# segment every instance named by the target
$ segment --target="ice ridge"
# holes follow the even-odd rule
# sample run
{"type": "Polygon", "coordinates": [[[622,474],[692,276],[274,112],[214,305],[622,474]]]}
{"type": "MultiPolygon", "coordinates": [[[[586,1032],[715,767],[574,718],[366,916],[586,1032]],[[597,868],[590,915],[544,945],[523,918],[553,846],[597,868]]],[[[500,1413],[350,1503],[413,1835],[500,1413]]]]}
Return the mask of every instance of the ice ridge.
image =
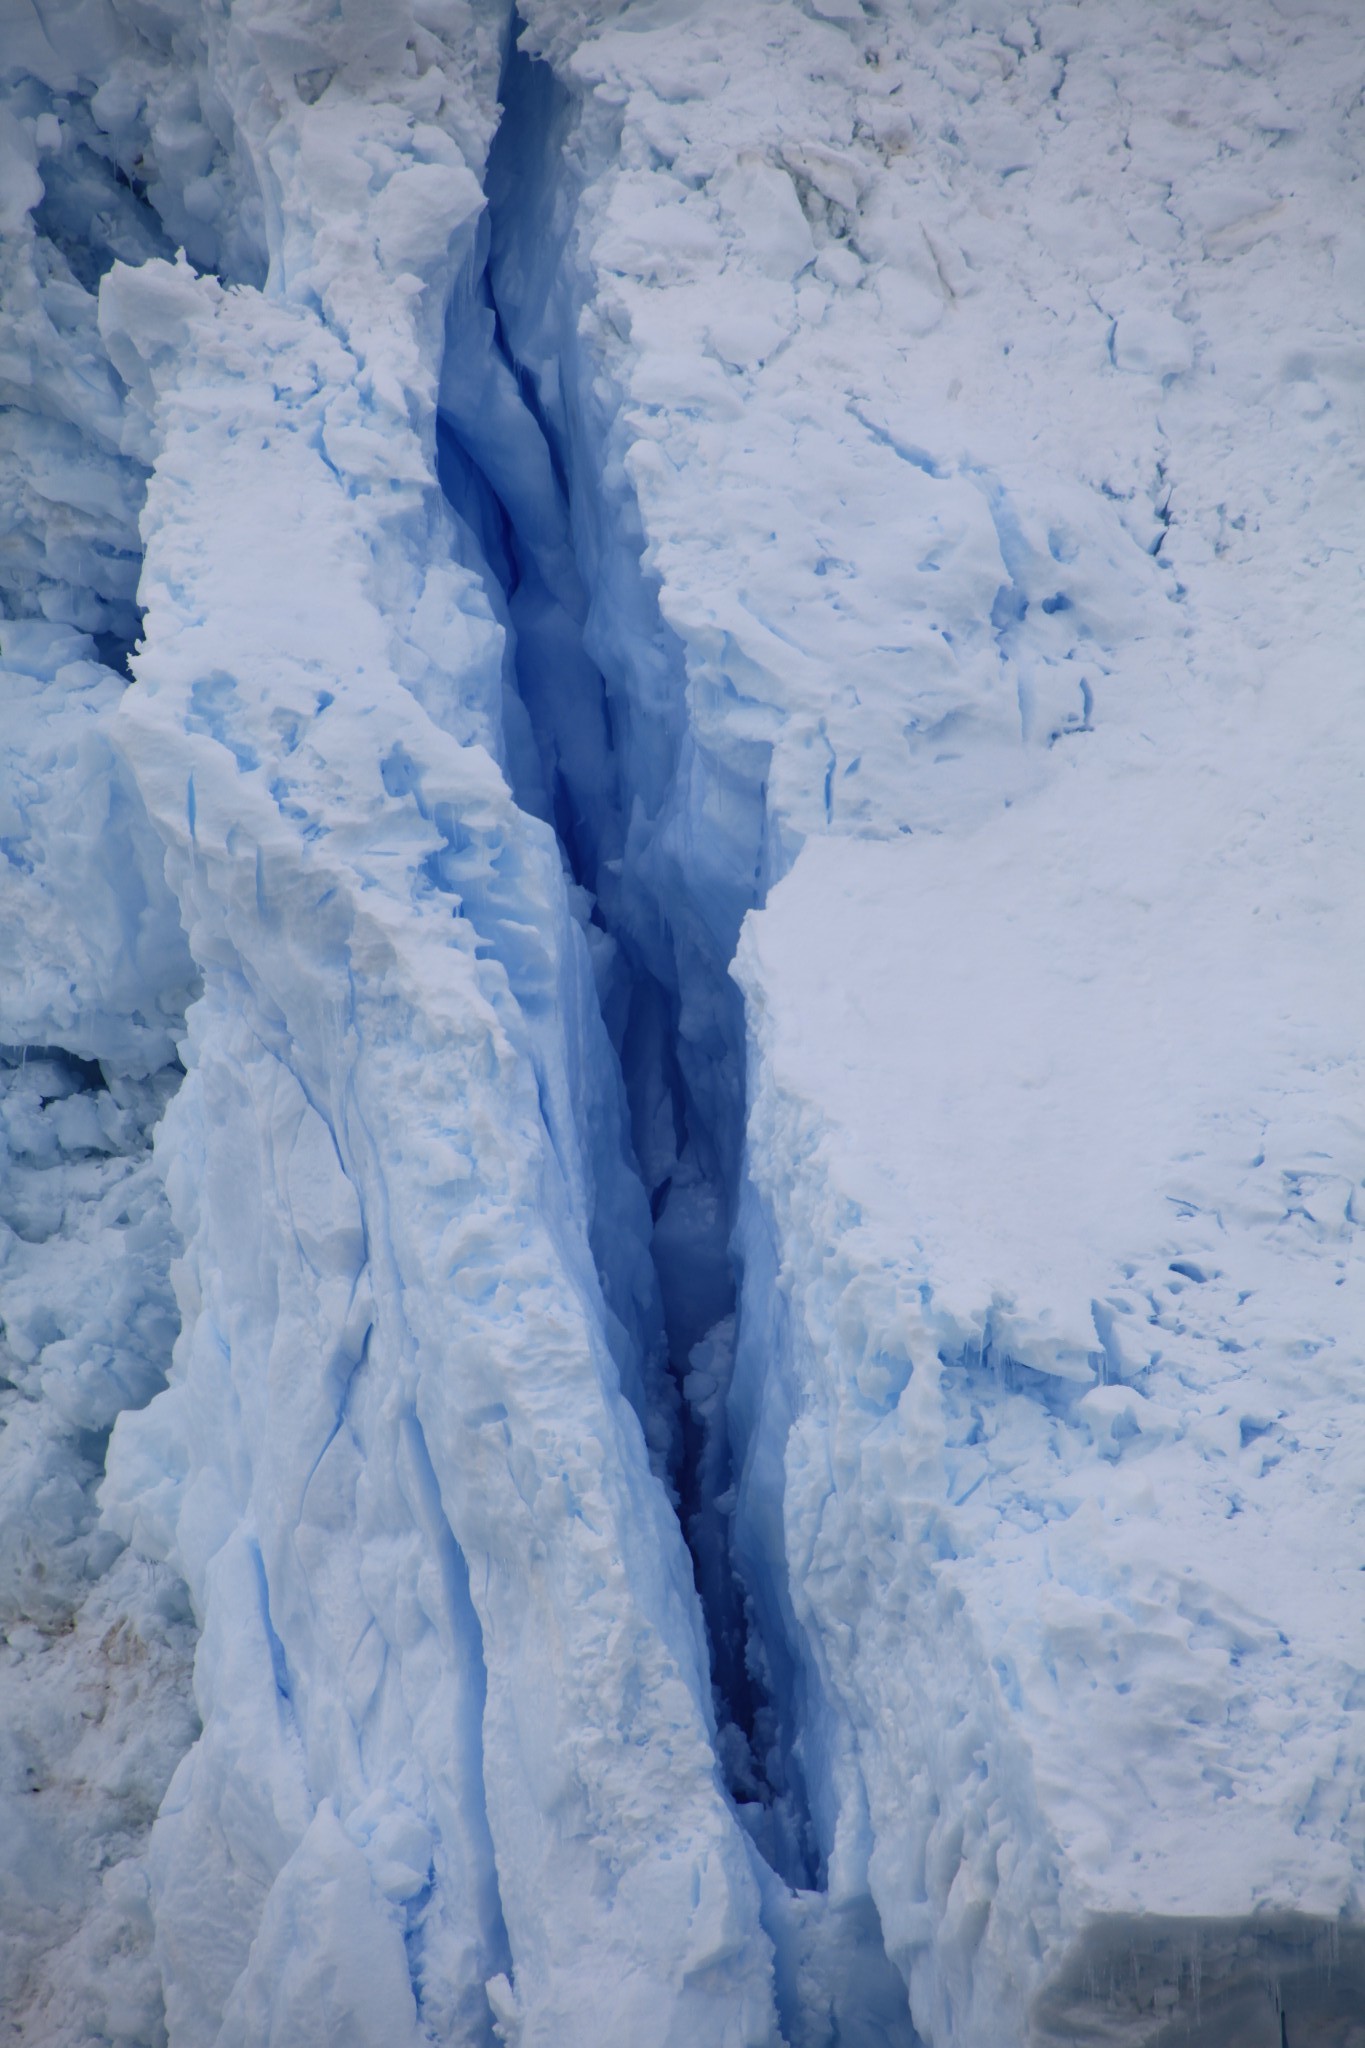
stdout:
{"type": "MultiPolygon", "coordinates": [[[[620,1111],[586,948],[549,831],[514,805],[499,771],[503,637],[431,470],[444,281],[476,258],[479,187],[448,141],[406,110],[367,202],[394,223],[373,283],[325,321],[306,304],[229,291],[167,266],[115,273],[100,299],[106,338],[144,412],[156,463],[145,516],[143,687],[124,702],[125,746],[157,824],[206,989],[189,1018],[190,1073],[166,1136],[184,1164],[167,1175],[186,1250],[177,1385],[116,1433],[103,1498],[116,1528],[177,1559],[204,1618],[195,1676],[206,1730],[173,1781],[153,1843],[171,2032],[252,2041],[264,2026],[320,2041],[342,2026],[400,2037],[569,2039],[768,2036],[769,1968],[749,1850],[715,1783],[702,1641],[685,1553],[620,1384],[588,1227],[597,1218],[626,1359],[645,1357],[647,1208],[625,1171],[620,1111]],[[293,505],[294,558],[254,517],[261,452],[293,505]],[[443,701],[406,662],[455,632],[472,650],[443,701]],[[390,348],[386,262],[434,285],[390,348]],[[575,1959],[588,1943],[601,1961],[607,2010],[583,2008],[575,1959]],[[195,481],[209,458],[222,484],[206,514],[195,481]],[[454,1356],[445,1296],[461,1304],[454,1356]],[[324,534],[329,583],[311,575],[324,534]]],[[[293,191],[279,266],[309,276],[310,131],[334,122],[297,98],[268,140],[269,175],[293,191]]]]}

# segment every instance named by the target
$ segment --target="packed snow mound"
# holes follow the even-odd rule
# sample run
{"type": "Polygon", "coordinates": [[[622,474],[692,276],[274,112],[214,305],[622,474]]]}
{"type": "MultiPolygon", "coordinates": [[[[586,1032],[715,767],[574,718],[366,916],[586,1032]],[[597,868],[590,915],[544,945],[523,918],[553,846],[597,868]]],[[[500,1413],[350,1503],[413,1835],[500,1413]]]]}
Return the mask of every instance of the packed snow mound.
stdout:
{"type": "Polygon", "coordinates": [[[1365,2001],[1357,1527],[1361,1464],[1358,688],[1361,70],[1351,7],[877,4],[872,0],[422,0],[326,12],[303,0],[9,0],[0,34],[0,936],[0,1495],[4,2023],[15,2042],[487,2048],[1051,2048],[1051,2043],[1358,2048],[1365,2001]]]}

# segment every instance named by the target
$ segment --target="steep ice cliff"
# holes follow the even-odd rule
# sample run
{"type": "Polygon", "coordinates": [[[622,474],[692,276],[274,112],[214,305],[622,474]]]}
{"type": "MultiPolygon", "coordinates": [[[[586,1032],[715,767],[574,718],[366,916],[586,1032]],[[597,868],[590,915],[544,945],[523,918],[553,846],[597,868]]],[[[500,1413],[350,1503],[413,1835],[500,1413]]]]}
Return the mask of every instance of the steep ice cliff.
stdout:
{"type": "Polygon", "coordinates": [[[1359,1513],[1362,1427],[1358,689],[1362,63],[1348,5],[874,5],[872,0],[427,0],[323,10],[303,0],[5,0],[1,36],[1,928],[1,1994],[8,2039],[61,2043],[770,2045],[1355,2044],[1365,2039],[1359,1513]]]}

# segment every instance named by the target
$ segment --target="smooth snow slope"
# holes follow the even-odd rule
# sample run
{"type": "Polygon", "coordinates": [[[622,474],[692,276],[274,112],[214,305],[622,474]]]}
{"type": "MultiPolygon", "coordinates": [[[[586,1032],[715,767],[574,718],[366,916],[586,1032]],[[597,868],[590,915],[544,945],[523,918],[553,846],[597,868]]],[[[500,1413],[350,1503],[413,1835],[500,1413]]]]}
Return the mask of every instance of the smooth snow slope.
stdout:
{"type": "Polygon", "coordinates": [[[1359,1516],[1359,782],[1362,49],[1349,6],[883,4],[854,0],[435,0],[321,10],[306,0],[3,0],[3,606],[3,1209],[4,2003],[11,2038],[35,2042],[767,2044],[1358,2044],[1363,2037],[1359,1516]]]}

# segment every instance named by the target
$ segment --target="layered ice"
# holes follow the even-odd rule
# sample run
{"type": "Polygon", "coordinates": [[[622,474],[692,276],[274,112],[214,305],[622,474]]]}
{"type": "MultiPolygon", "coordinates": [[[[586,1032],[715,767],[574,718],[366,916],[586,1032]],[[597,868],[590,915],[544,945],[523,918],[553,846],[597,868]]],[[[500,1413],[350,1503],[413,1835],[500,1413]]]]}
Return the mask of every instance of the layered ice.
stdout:
{"type": "Polygon", "coordinates": [[[1358,794],[1350,742],[1359,608],[1358,63],[1347,9],[870,6],[837,0],[632,6],[461,0],[380,8],[104,4],[12,8],[0,52],[4,224],[0,1116],[3,1138],[4,2010],[13,2039],[56,2042],[722,2044],[1350,2043],[1365,2005],[1360,1905],[1359,1415],[1358,794]]]}

